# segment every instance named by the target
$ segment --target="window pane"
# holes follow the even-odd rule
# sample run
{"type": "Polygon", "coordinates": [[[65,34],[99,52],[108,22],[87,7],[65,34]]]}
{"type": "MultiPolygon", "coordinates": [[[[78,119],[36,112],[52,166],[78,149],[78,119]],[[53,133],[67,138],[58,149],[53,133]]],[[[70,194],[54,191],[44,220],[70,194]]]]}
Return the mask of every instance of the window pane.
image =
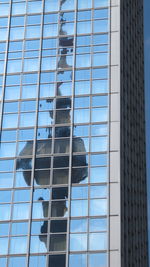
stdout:
{"type": "Polygon", "coordinates": [[[106,231],[107,231],[107,219],[100,218],[102,219],[90,219],[89,226],[90,233],[91,232],[106,231]]]}
{"type": "Polygon", "coordinates": [[[77,254],[73,255],[70,255],[69,258],[69,267],[77,267],[75,266],[82,267],[87,267],[87,256],[84,254],[77,254]]]}
{"type": "Polygon", "coordinates": [[[10,253],[13,254],[17,254],[26,253],[27,251],[27,237],[12,237],[10,243],[10,253]]]}
{"type": "Polygon", "coordinates": [[[87,234],[70,234],[70,251],[82,251],[87,250],[87,234]]]}
{"type": "Polygon", "coordinates": [[[106,267],[107,265],[107,254],[101,253],[99,254],[89,254],[89,267],[106,267]]]}
{"type": "Polygon", "coordinates": [[[107,214],[107,200],[101,199],[93,199],[95,200],[91,200],[90,203],[90,216],[105,215],[107,214]]]}
{"type": "Polygon", "coordinates": [[[72,201],[71,202],[71,215],[72,217],[77,216],[87,216],[88,214],[88,204],[87,200],[74,200],[72,201]]]}
{"type": "Polygon", "coordinates": [[[47,252],[47,235],[43,235],[39,236],[31,236],[31,240],[30,251],[32,253],[38,253],[47,252]]]}
{"type": "Polygon", "coordinates": [[[0,255],[6,255],[8,252],[8,238],[0,238],[0,255]]]}

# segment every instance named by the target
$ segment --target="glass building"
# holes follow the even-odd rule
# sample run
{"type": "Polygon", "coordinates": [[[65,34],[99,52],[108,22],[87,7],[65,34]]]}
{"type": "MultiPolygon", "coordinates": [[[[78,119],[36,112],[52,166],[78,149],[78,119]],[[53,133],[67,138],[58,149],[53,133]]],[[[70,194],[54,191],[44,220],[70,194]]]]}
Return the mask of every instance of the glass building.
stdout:
{"type": "Polygon", "coordinates": [[[136,0],[134,5],[132,1],[106,0],[0,0],[0,125],[1,129],[0,150],[0,266],[7,267],[125,267],[147,267],[147,233],[145,159],[144,114],[143,62],[142,21],[142,0],[136,0]],[[133,78],[127,70],[134,64],[133,78]],[[128,23],[131,18],[137,23],[129,28],[128,23]],[[137,122],[135,128],[131,131],[133,120],[137,122]],[[136,36],[140,36],[139,41],[135,44],[136,36]],[[134,62],[138,54],[137,68],[134,62]],[[136,46],[130,47],[130,41],[136,46]],[[132,180],[134,186],[129,187],[132,180]]]}

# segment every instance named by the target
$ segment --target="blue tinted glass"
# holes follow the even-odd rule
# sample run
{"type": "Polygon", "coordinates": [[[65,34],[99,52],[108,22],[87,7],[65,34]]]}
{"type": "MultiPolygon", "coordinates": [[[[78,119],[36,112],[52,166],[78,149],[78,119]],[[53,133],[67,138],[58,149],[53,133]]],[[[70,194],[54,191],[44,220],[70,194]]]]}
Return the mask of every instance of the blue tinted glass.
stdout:
{"type": "Polygon", "coordinates": [[[30,256],[29,265],[29,267],[34,267],[39,265],[40,266],[45,267],[46,265],[46,256],[42,255],[44,256],[30,256]]]}
{"type": "Polygon", "coordinates": [[[86,0],[88,1],[82,0],[78,0],[78,9],[82,9],[91,8],[92,6],[92,0],[86,0]]]}
{"type": "Polygon", "coordinates": [[[94,45],[99,44],[103,44],[108,43],[108,34],[96,34],[98,35],[93,35],[93,44],[96,44],[94,45]]]}
{"type": "Polygon", "coordinates": [[[93,80],[92,83],[92,93],[96,93],[94,94],[100,93],[104,93],[108,92],[108,80],[93,80]]]}
{"type": "Polygon", "coordinates": [[[18,267],[22,266],[22,267],[26,265],[26,258],[24,257],[13,257],[9,259],[9,267],[15,267],[13,266],[18,267]]]}
{"type": "Polygon", "coordinates": [[[0,255],[6,255],[8,252],[8,238],[0,238],[0,255]]]}
{"type": "Polygon", "coordinates": [[[40,87],[40,95],[41,99],[43,97],[53,97],[55,94],[55,84],[42,84],[40,87]]]}
{"type": "Polygon", "coordinates": [[[0,203],[5,202],[11,202],[11,191],[1,191],[0,194],[0,203]]]}
{"type": "Polygon", "coordinates": [[[41,15],[35,15],[33,16],[32,14],[31,16],[27,16],[27,24],[40,24],[41,20],[41,15]]]}
{"type": "Polygon", "coordinates": [[[110,0],[94,0],[94,7],[100,7],[107,6],[109,1],[110,0]]]}
{"type": "Polygon", "coordinates": [[[90,201],[90,216],[102,216],[107,214],[107,200],[103,199],[93,199],[91,200],[90,201]]]}
{"type": "Polygon", "coordinates": [[[72,199],[84,199],[88,198],[88,187],[84,187],[86,186],[82,187],[72,187],[71,196],[72,199]]]}
{"type": "Polygon", "coordinates": [[[46,233],[48,229],[48,221],[40,221],[36,222],[32,222],[31,229],[31,233],[34,234],[38,234],[36,235],[43,233],[43,226],[45,226],[44,233],[46,233]]]}
{"type": "Polygon", "coordinates": [[[89,126],[83,125],[85,126],[74,126],[74,136],[88,136],[89,134],[89,126]]]}
{"type": "Polygon", "coordinates": [[[77,33],[80,34],[86,34],[90,33],[92,29],[91,28],[91,21],[86,21],[82,22],[78,22],[77,25],[77,33]]]}
{"type": "Polygon", "coordinates": [[[12,6],[12,15],[25,14],[26,7],[26,3],[24,2],[22,3],[13,3],[12,6]]]}
{"type": "Polygon", "coordinates": [[[24,39],[22,38],[24,38],[24,27],[18,27],[14,28],[11,28],[10,31],[10,40],[24,39]]]}
{"type": "Polygon", "coordinates": [[[82,11],[78,12],[78,20],[90,20],[91,18],[91,11],[82,11]]]}
{"type": "Polygon", "coordinates": [[[14,195],[14,197],[13,201],[15,202],[30,201],[30,190],[15,190],[14,195]]]}
{"type": "Polygon", "coordinates": [[[7,258],[0,258],[0,265],[2,266],[6,266],[7,262],[7,258]]]}
{"type": "Polygon", "coordinates": [[[17,17],[11,17],[11,26],[23,26],[24,24],[25,17],[23,16],[19,16],[17,17]]]}
{"type": "Polygon", "coordinates": [[[21,72],[22,68],[22,60],[18,59],[16,60],[9,60],[7,64],[7,71],[8,73],[21,72]]]}
{"type": "Polygon", "coordinates": [[[20,87],[18,86],[14,86],[16,87],[12,86],[10,87],[5,87],[5,100],[10,100],[19,99],[20,97],[20,87]]]}
{"type": "Polygon", "coordinates": [[[27,235],[28,233],[28,223],[26,222],[20,222],[18,223],[12,223],[11,230],[11,234],[14,235],[27,235]]]}
{"type": "Polygon", "coordinates": [[[0,148],[0,157],[14,157],[16,152],[16,144],[14,143],[1,143],[0,148]]]}
{"type": "Polygon", "coordinates": [[[70,251],[86,251],[87,249],[87,234],[70,234],[70,251]]]}
{"type": "Polygon", "coordinates": [[[45,14],[44,17],[44,24],[51,23],[57,23],[58,18],[58,14],[56,13],[52,14],[45,14]]]}
{"type": "Polygon", "coordinates": [[[104,122],[108,120],[108,109],[106,108],[96,108],[92,110],[92,122],[101,122],[99,121],[104,122]]]}
{"type": "Polygon", "coordinates": [[[31,1],[33,2],[28,2],[28,7],[27,12],[30,13],[38,13],[42,12],[42,1],[31,1]]]}
{"type": "Polygon", "coordinates": [[[74,101],[75,103],[74,104],[75,108],[80,108],[83,107],[81,108],[88,107],[89,107],[90,103],[90,98],[88,97],[79,97],[74,99],[76,100],[74,101]]]}
{"type": "Polygon", "coordinates": [[[0,223],[0,236],[4,236],[9,234],[9,224],[7,223],[0,223]]]}
{"type": "Polygon", "coordinates": [[[4,204],[0,205],[0,219],[1,221],[10,220],[10,216],[11,208],[10,204],[4,204]]]}
{"type": "Polygon", "coordinates": [[[36,101],[22,101],[21,103],[21,107],[20,108],[21,112],[28,111],[34,111],[36,108],[36,101]]]}
{"type": "Polygon", "coordinates": [[[14,165],[14,160],[0,160],[0,171],[13,171],[14,165]]]}
{"type": "Polygon", "coordinates": [[[58,72],[57,80],[60,81],[67,81],[68,79],[68,81],[72,80],[72,71],[63,71],[61,72],[62,71],[58,72]]]}
{"type": "Polygon", "coordinates": [[[25,84],[33,84],[37,83],[38,78],[38,74],[36,73],[30,74],[32,73],[28,74],[24,74],[23,77],[22,83],[25,84]]]}
{"type": "Polygon", "coordinates": [[[4,28],[0,29],[0,41],[5,41],[7,38],[7,28],[4,28]]]}
{"type": "Polygon", "coordinates": [[[71,215],[72,217],[81,216],[87,216],[88,214],[88,201],[86,200],[72,200],[71,203],[71,215]]]}
{"type": "Polygon", "coordinates": [[[96,138],[92,138],[91,143],[91,152],[93,152],[106,151],[107,149],[107,138],[105,137],[94,137],[96,138]]]}
{"type": "Polygon", "coordinates": [[[18,132],[14,131],[2,131],[1,136],[1,141],[15,141],[16,139],[16,133],[18,132]]]}
{"type": "Polygon", "coordinates": [[[89,249],[92,250],[106,250],[107,248],[107,233],[93,233],[89,235],[89,249]]]}
{"type": "Polygon", "coordinates": [[[21,141],[26,140],[32,140],[34,137],[34,129],[29,129],[25,130],[20,130],[19,133],[19,140],[23,140],[21,141]]]}
{"type": "Polygon", "coordinates": [[[13,113],[14,112],[18,112],[18,102],[16,102],[6,103],[5,101],[4,106],[4,112],[9,112],[13,113]]]}
{"type": "Polygon", "coordinates": [[[79,220],[71,220],[70,231],[73,232],[87,232],[87,220],[85,219],[81,219],[79,220]]]}
{"type": "Polygon", "coordinates": [[[35,117],[36,114],[32,112],[33,113],[29,112],[31,113],[21,113],[20,118],[20,126],[23,127],[34,126],[35,124],[36,115],[35,117]]]}
{"type": "Polygon", "coordinates": [[[95,186],[91,186],[90,189],[90,197],[93,198],[105,198],[107,195],[107,187],[104,185],[105,186],[99,185],[95,186]]]}
{"type": "Polygon", "coordinates": [[[62,10],[69,10],[74,9],[74,2],[76,1],[72,0],[64,0],[66,1],[61,1],[60,8],[62,10]]]}
{"type": "Polygon", "coordinates": [[[94,154],[96,155],[91,155],[91,165],[94,166],[98,165],[102,166],[107,164],[107,154],[94,154]]]}
{"type": "MultiPolygon", "coordinates": [[[[20,203],[22,204],[18,203],[20,204],[14,204],[13,207],[13,217],[12,215],[13,220],[19,220],[28,219],[29,217],[29,215],[30,207],[28,203],[20,203]]],[[[20,253],[22,252],[17,252],[20,253]]]]}
{"type": "MultiPolygon", "coordinates": [[[[8,188],[12,187],[13,181],[13,173],[1,173],[0,176],[0,188],[8,188]]],[[[0,168],[1,170],[1,165],[0,168]]]]}
{"type": "Polygon", "coordinates": [[[88,123],[90,120],[90,110],[88,109],[82,109],[78,110],[75,110],[74,113],[74,123],[88,123]]]}
{"type": "Polygon", "coordinates": [[[15,42],[9,42],[9,51],[13,51],[11,52],[16,51],[22,50],[23,42],[22,41],[19,41],[15,42]]]}
{"type": "Polygon", "coordinates": [[[86,80],[90,79],[90,70],[85,69],[83,70],[76,70],[75,75],[75,79],[78,80],[86,80]]]}
{"type": "Polygon", "coordinates": [[[90,232],[106,231],[107,231],[107,219],[100,218],[102,219],[90,219],[89,224],[89,228],[90,232]]]}
{"type": "MultiPolygon", "coordinates": [[[[31,185],[31,172],[27,172],[23,171],[24,172],[17,172],[16,174],[15,187],[26,187],[31,185]],[[25,178],[25,177],[27,177],[26,181],[25,178]]],[[[28,169],[28,167],[25,168],[28,169]]]]}
{"type": "Polygon", "coordinates": [[[102,68],[98,69],[93,69],[93,78],[96,79],[101,79],[99,78],[103,79],[108,77],[108,69],[106,68],[102,68]]]}
{"type": "Polygon", "coordinates": [[[103,32],[107,32],[108,30],[108,20],[98,20],[94,21],[93,25],[94,23],[94,33],[103,32]]]}
{"type": "Polygon", "coordinates": [[[45,12],[53,11],[57,11],[59,8],[59,1],[57,0],[45,0],[45,12]]]}
{"type": "Polygon", "coordinates": [[[26,40],[25,43],[25,49],[28,50],[33,50],[37,49],[37,51],[40,47],[40,40],[33,40],[29,41],[31,40],[26,40]]]}
{"type": "Polygon", "coordinates": [[[105,182],[107,181],[107,177],[108,173],[107,167],[98,167],[96,168],[91,168],[91,172],[89,173],[91,173],[90,178],[91,183],[96,183],[105,182]]]}
{"type": "Polygon", "coordinates": [[[44,25],[43,34],[44,37],[48,37],[57,36],[58,29],[58,25],[56,24],[51,24],[49,25],[44,25]]]}
{"type": "Polygon", "coordinates": [[[53,72],[43,72],[42,71],[41,76],[40,82],[42,83],[46,83],[53,82],[55,79],[55,73],[53,72]]]}
{"type": "Polygon", "coordinates": [[[0,18],[0,27],[6,27],[8,23],[8,17],[4,17],[6,18],[0,18]]]}
{"type": "Polygon", "coordinates": [[[108,128],[107,124],[98,124],[100,125],[96,124],[95,125],[91,125],[91,134],[92,136],[101,135],[107,135],[108,133],[108,128]]]}
{"type": "Polygon", "coordinates": [[[94,19],[96,19],[107,18],[108,16],[108,9],[97,9],[95,10],[94,11],[94,19]]]}
{"type": "Polygon", "coordinates": [[[39,236],[31,236],[30,251],[32,253],[38,253],[47,252],[47,248],[46,244],[47,240],[47,236],[45,235],[43,235],[42,238],[42,240],[40,240],[39,236]]]}
{"type": "Polygon", "coordinates": [[[28,86],[22,86],[22,99],[32,98],[36,98],[37,92],[37,86],[35,85],[32,85],[28,86]]]}
{"type": "Polygon", "coordinates": [[[73,255],[70,255],[69,258],[69,267],[74,267],[76,266],[81,267],[87,267],[87,256],[84,254],[77,254],[73,255]]]}
{"type": "Polygon", "coordinates": [[[18,75],[7,75],[6,78],[6,85],[16,85],[20,84],[20,77],[22,76],[18,75]]]}
{"type": "Polygon", "coordinates": [[[1,4],[0,12],[0,16],[5,16],[6,14],[6,17],[9,13],[9,4],[1,4]]]}
{"type": "Polygon", "coordinates": [[[108,65],[108,54],[106,53],[97,53],[93,55],[93,66],[103,66],[108,65]]]}
{"type": "Polygon", "coordinates": [[[82,55],[76,55],[76,67],[90,67],[91,63],[90,58],[91,60],[91,55],[89,54],[84,54],[82,55]]]}
{"type": "Polygon", "coordinates": [[[18,115],[16,114],[10,114],[8,115],[3,115],[3,128],[16,128],[18,124],[18,115]]]}
{"type": "Polygon", "coordinates": [[[107,254],[101,253],[99,254],[89,254],[89,267],[98,267],[96,266],[101,267],[107,266],[107,254]]]}
{"type": "Polygon", "coordinates": [[[56,47],[56,39],[43,39],[43,43],[42,47],[43,49],[54,48],[56,47]]]}
{"type": "MultiPolygon", "coordinates": [[[[27,252],[27,237],[11,237],[10,246],[10,253],[13,254],[22,254],[27,252]]],[[[23,258],[20,263],[22,264],[23,263],[22,267],[23,266],[25,266],[25,258],[23,258]]],[[[17,258],[19,262],[19,260],[21,258],[17,258]]]]}
{"type": "Polygon", "coordinates": [[[38,58],[34,58],[32,59],[24,59],[24,70],[25,72],[34,71],[38,71],[39,66],[38,62],[39,64],[39,59],[38,58]]]}
{"type": "Polygon", "coordinates": [[[0,52],[1,52],[5,51],[6,45],[6,43],[0,43],[0,52]]]}
{"type": "Polygon", "coordinates": [[[84,36],[77,36],[77,40],[76,43],[77,41],[77,46],[82,46],[85,45],[83,46],[90,45],[91,38],[90,35],[86,35],[84,36]]]}
{"type": "Polygon", "coordinates": [[[27,26],[26,29],[26,38],[39,38],[41,33],[41,27],[36,25],[34,26],[27,26]]]}
{"type": "Polygon", "coordinates": [[[50,198],[50,190],[48,189],[43,188],[45,189],[36,189],[33,194],[33,200],[35,201],[40,199],[41,198],[43,200],[49,200],[50,198]]]}

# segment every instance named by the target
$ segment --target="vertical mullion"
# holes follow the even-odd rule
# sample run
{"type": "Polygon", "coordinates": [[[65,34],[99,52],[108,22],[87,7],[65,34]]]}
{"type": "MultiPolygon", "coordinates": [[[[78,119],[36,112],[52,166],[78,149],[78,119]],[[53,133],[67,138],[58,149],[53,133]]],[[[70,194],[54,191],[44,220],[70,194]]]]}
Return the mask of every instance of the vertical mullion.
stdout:
{"type": "Polygon", "coordinates": [[[31,231],[32,215],[33,200],[34,182],[34,171],[35,167],[36,153],[36,142],[38,119],[38,108],[40,85],[40,73],[41,67],[42,49],[42,44],[43,26],[44,8],[44,0],[42,0],[42,7],[41,24],[41,33],[40,40],[39,57],[39,64],[38,75],[37,90],[36,107],[36,116],[35,125],[34,138],[33,147],[32,164],[33,164],[32,168],[31,185],[31,199],[30,208],[29,225],[29,231],[28,248],[28,257],[27,266],[29,267],[30,248],[31,235],[31,231]]]}
{"type": "Polygon", "coordinates": [[[75,76],[75,72],[76,54],[76,45],[77,27],[77,0],[75,0],[74,7],[75,7],[74,12],[75,10],[74,23],[74,37],[73,54],[73,66],[72,73],[73,71],[72,80],[72,109],[71,107],[72,113],[71,131],[70,134],[70,149],[69,154],[70,158],[69,163],[69,171],[68,188],[68,216],[67,233],[67,237],[66,254],[66,267],[69,267],[69,255],[70,237],[70,229],[71,211],[71,184],[72,166],[72,156],[73,150],[72,152],[73,142],[73,134],[74,116],[74,99],[75,91],[74,93],[75,76]]]}
{"type": "Polygon", "coordinates": [[[8,52],[9,42],[10,32],[10,28],[11,16],[12,4],[11,0],[8,1],[10,1],[9,4],[10,5],[9,10],[8,20],[7,29],[8,29],[7,32],[7,36],[5,50],[5,56],[3,74],[2,90],[1,104],[0,111],[0,131],[2,131],[2,125],[3,111],[4,99],[5,91],[4,87],[5,89],[6,78],[7,72],[7,68],[8,52]]]}
{"type": "Polygon", "coordinates": [[[111,0],[107,0],[109,1],[108,6],[109,13],[108,18],[109,22],[108,20],[109,27],[108,32],[109,39],[108,37],[108,51],[109,55],[108,77],[107,77],[109,80],[108,85],[109,83],[108,100],[108,121],[108,153],[108,160],[107,164],[108,168],[107,175],[108,173],[107,182],[107,209],[108,207],[107,216],[107,243],[108,241],[107,250],[107,267],[111,266],[110,265],[110,125],[111,113],[110,115],[111,109],[110,107],[111,103],[111,0]]]}

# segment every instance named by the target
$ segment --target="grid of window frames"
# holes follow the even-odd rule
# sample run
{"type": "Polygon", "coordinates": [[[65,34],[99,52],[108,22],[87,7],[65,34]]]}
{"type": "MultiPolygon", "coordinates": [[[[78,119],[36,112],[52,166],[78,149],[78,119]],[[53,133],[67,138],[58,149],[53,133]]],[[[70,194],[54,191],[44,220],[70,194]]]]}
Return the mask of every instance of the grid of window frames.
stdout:
{"type": "Polygon", "coordinates": [[[0,0],[0,93],[1,131],[0,154],[0,266],[14,267],[31,267],[35,266],[52,267],[107,267],[108,233],[107,219],[108,147],[108,70],[109,56],[108,52],[109,8],[109,0],[38,0],[34,1],[14,0],[0,0]]]}

